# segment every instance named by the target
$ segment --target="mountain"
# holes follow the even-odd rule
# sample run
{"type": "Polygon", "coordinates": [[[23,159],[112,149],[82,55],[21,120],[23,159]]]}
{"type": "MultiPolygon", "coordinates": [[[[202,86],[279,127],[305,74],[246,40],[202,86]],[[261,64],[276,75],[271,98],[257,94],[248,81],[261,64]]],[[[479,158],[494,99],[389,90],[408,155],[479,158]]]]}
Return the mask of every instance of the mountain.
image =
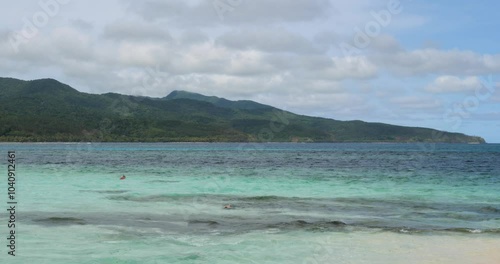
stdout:
{"type": "Polygon", "coordinates": [[[163,98],[167,100],[182,99],[190,99],[199,101],[208,102],[215,105],[219,107],[227,108],[242,109],[268,109],[272,108],[272,107],[251,101],[247,100],[232,101],[214,96],[205,96],[200,94],[183,91],[177,91],[177,90],[172,92],[167,96],[163,98]]]}
{"type": "Polygon", "coordinates": [[[443,132],[426,128],[406,127],[377,123],[369,123],[361,121],[344,121],[299,115],[251,101],[232,101],[222,98],[181,91],[175,91],[163,98],[140,97],[109,93],[99,95],[80,92],[53,79],[46,79],[26,81],[9,78],[0,78],[0,141],[101,141],[106,142],[129,141],[165,142],[180,141],[229,142],[427,142],[472,143],[485,143],[484,139],[457,133],[443,132]]]}

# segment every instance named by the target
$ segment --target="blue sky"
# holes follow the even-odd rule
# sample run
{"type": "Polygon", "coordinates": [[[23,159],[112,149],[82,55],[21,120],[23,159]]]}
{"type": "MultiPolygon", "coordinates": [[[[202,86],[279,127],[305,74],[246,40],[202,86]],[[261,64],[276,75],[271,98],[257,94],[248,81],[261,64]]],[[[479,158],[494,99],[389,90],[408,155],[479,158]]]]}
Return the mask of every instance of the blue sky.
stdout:
{"type": "Polygon", "coordinates": [[[0,75],[22,79],[55,78],[81,91],[95,93],[116,92],[126,94],[162,97],[174,90],[185,90],[234,99],[250,99],[298,113],[344,120],[359,120],[433,128],[481,136],[489,142],[500,142],[500,41],[498,12],[500,4],[495,1],[483,1],[479,4],[469,1],[360,0],[356,1],[326,0],[202,0],[175,1],[159,0],[134,1],[130,0],[94,1],[64,0],[30,0],[7,3],[0,19],[0,75]]]}

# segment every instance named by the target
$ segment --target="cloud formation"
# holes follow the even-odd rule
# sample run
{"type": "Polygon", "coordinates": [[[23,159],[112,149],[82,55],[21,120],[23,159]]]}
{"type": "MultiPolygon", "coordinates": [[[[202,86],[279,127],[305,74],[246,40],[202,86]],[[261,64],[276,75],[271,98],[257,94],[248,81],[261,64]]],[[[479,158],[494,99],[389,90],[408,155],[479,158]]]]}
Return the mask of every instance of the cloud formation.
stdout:
{"type": "Polygon", "coordinates": [[[416,49],[418,50],[396,52],[391,54],[378,54],[374,56],[374,61],[385,67],[393,73],[397,75],[415,76],[419,76],[431,74],[456,75],[481,75],[496,74],[500,73],[500,54],[480,54],[471,51],[451,50],[425,49],[416,49]]]}
{"type": "Polygon", "coordinates": [[[440,76],[435,79],[433,83],[426,87],[426,90],[433,93],[442,93],[459,92],[463,92],[472,91],[473,92],[481,87],[482,85],[478,77],[472,76],[466,77],[461,79],[461,78],[454,76],[444,75],[446,76],[440,76]]]}
{"type": "MultiPolygon", "coordinates": [[[[28,79],[53,77],[84,92],[103,93],[108,92],[159,97],[179,89],[236,99],[252,99],[299,113],[342,119],[356,119],[425,126],[426,119],[438,119],[443,115],[445,103],[474,93],[482,78],[488,77],[497,82],[500,78],[500,50],[473,44],[480,38],[465,40],[462,35],[442,36],[438,30],[460,31],[438,14],[445,7],[436,3],[435,15],[430,7],[420,3],[400,0],[402,12],[392,15],[386,26],[381,27],[379,34],[369,37],[369,45],[354,54],[345,54],[340,47],[344,42],[352,44],[357,28],[362,29],[375,20],[373,14],[386,10],[390,0],[360,1],[320,0],[268,0],[239,1],[219,0],[215,1],[195,0],[179,1],[149,0],[143,1],[116,0],[103,3],[95,1],[79,2],[71,1],[61,6],[33,38],[25,39],[14,49],[10,40],[13,33],[27,27],[25,19],[45,10],[35,1],[12,3],[14,11],[2,18],[0,29],[0,75],[28,79]],[[226,3],[225,8],[217,7],[213,3],[226,3]]],[[[491,112],[500,111],[494,103],[500,101],[498,92],[481,104],[491,112]]],[[[486,31],[483,35],[494,42],[496,38],[486,31]]]]}
{"type": "Polygon", "coordinates": [[[254,25],[266,25],[278,22],[300,22],[320,19],[328,16],[328,11],[331,6],[330,0],[297,0],[293,1],[283,0],[272,0],[274,1],[260,0],[206,1],[199,0],[185,1],[169,1],[153,0],[141,1],[123,0],[127,5],[128,12],[135,14],[149,21],[163,21],[178,27],[211,27],[219,25],[227,20],[232,24],[243,25],[247,24],[254,25]]]}

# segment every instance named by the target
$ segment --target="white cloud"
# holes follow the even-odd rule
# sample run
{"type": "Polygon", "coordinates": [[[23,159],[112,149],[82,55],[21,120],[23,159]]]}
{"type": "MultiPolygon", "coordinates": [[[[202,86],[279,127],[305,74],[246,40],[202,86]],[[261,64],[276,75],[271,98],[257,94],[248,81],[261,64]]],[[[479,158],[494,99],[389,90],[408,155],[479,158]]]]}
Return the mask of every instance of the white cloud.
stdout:
{"type": "Polygon", "coordinates": [[[391,53],[399,52],[403,50],[400,44],[397,39],[390,35],[381,35],[375,38],[374,38],[371,44],[370,49],[372,49],[376,51],[376,52],[391,53]]]}
{"type": "Polygon", "coordinates": [[[404,109],[414,110],[437,109],[441,108],[443,105],[439,99],[428,96],[420,96],[412,95],[410,96],[402,96],[393,98],[389,100],[392,103],[396,104],[399,110],[404,109]]]}
{"type": "Polygon", "coordinates": [[[320,93],[316,92],[318,87],[312,87],[312,90],[306,89],[296,90],[292,93],[287,94],[271,91],[270,93],[262,94],[254,99],[260,102],[278,107],[282,109],[289,110],[301,114],[307,114],[317,116],[326,116],[338,119],[353,119],[360,115],[367,116],[372,108],[372,105],[368,104],[363,96],[343,91],[343,89],[340,84],[332,84],[330,92],[320,93]]]}
{"type": "Polygon", "coordinates": [[[248,50],[234,53],[230,56],[228,61],[225,65],[227,73],[234,75],[257,75],[268,74],[279,71],[272,64],[267,61],[267,56],[261,52],[253,50],[248,50]]]}
{"type": "Polygon", "coordinates": [[[86,21],[82,19],[71,19],[70,22],[71,20],[70,24],[75,27],[84,31],[91,31],[94,27],[94,25],[90,22],[86,21]]]}
{"type": "Polygon", "coordinates": [[[479,75],[496,74],[500,73],[500,54],[479,54],[471,51],[451,50],[423,49],[418,50],[395,52],[391,54],[377,54],[372,57],[374,63],[384,66],[394,73],[400,75],[404,75],[415,76],[431,74],[454,75],[479,75]]]}
{"type": "Polygon", "coordinates": [[[199,73],[197,74],[224,73],[228,59],[231,54],[226,48],[214,46],[213,43],[206,42],[200,44],[187,47],[176,47],[176,56],[172,58],[171,63],[172,67],[168,69],[178,74],[199,73]]]}
{"type": "Polygon", "coordinates": [[[311,42],[302,36],[288,31],[282,28],[268,28],[266,29],[260,28],[232,31],[220,36],[216,41],[216,43],[233,49],[255,49],[267,52],[278,53],[282,52],[301,53],[313,53],[318,51],[313,46],[311,42]]]}
{"type": "Polygon", "coordinates": [[[438,77],[429,85],[425,89],[430,92],[435,93],[442,93],[461,92],[474,91],[482,86],[481,82],[478,77],[474,76],[465,77],[461,79],[461,78],[454,76],[447,75],[438,77]]]}
{"type": "Polygon", "coordinates": [[[118,45],[118,58],[119,62],[123,65],[142,67],[153,66],[161,63],[163,58],[164,60],[169,57],[167,48],[159,43],[135,43],[125,42],[118,45]]]}
{"type": "Polygon", "coordinates": [[[203,43],[209,41],[209,39],[210,39],[208,35],[202,31],[198,29],[190,29],[188,30],[182,31],[178,40],[178,41],[184,45],[197,44],[203,43]]]}
{"type": "Polygon", "coordinates": [[[218,12],[212,1],[199,0],[185,1],[162,1],[158,0],[138,1],[124,0],[123,2],[127,3],[129,12],[136,14],[147,20],[154,21],[162,20],[178,27],[210,27],[215,25],[219,25],[223,22],[232,24],[267,25],[278,22],[298,22],[315,20],[322,17],[326,17],[330,4],[330,0],[296,0],[292,1],[284,0],[277,0],[271,1],[263,0],[241,1],[234,1],[235,4],[226,8],[218,12]],[[220,15],[222,13],[223,21],[221,19],[220,15]]]}
{"type": "Polygon", "coordinates": [[[163,28],[151,23],[145,23],[141,21],[123,20],[119,20],[105,26],[104,29],[104,37],[120,41],[121,40],[145,41],[150,40],[156,40],[166,42],[172,41],[172,38],[168,32],[163,28]]]}
{"type": "Polygon", "coordinates": [[[332,63],[329,67],[325,68],[319,72],[319,76],[326,79],[340,80],[347,79],[365,79],[372,78],[376,77],[378,68],[370,61],[366,57],[362,56],[352,56],[350,57],[332,57],[332,63]]]}
{"type": "Polygon", "coordinates": [[[51,34],[50,39],[46,40],[48,43],[52,44],[59,55],[66,59],[70,58],[80,60],[85,60],[91,56],[93,52],[92,49],[92,40],[90,36],[76,29],[69,27],[63,27],[61,28],[56,28],[51,34]]]}

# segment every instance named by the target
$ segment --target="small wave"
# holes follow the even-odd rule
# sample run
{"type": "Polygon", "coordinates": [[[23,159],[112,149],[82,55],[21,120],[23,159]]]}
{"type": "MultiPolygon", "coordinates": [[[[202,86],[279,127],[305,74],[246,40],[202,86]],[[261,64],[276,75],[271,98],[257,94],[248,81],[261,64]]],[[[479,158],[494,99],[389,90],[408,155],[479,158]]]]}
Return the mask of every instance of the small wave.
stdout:
{"type": "Polygon", "coordinates": [[[347,225],[347,224],[341,221],[329,221],[331,222],[326,222],[327,224],[337,226],[343,226],[347,225]]]}
{"type": "Polygon", "coordinates": [[[48,217],[50,218],[37,219],[33,220],[36,222],[48,225],[85,225],[86,223],[84,219],[77,218],[71,217],[48,217]]]}
{"type": "Polygon", "coordinates": [[[131,194],[125,194],[123,195],[115,195],[107,196],[107,199],[112,200],[122,201],[141,202],[187,202],[192,204],[195,203],[208,203],[212,202],[223,203],[224,196],[200,194],[195,195],[191,194],[165,194],[147,195],[143,196],[131,194]]]}
{"type": "Polygon", "coordinates": [[[482,230],[483,233],[489,233],[496,234],[500,234],[500,228],[493,228],[495,229],[490,229],[482,230]]]}
{"type": "Polygon", "coordinates": [[[407,234],[431,233],[438,232],[445,232],[458,233],[473,234],[496,233],[500,233],[500,229],[487,229],[467,228],[446,228],[442,229],[438,228],[437,229],[431,228],[424,228],[420,229],[420,228],[398,227],[386,227],[388,228],[380,227],[367,227],[369,228],[380,229],[392,232],[407,234]]]}
{"type": "Polygon", "coordinates": [[[198,196],[189,195],[152,195],[146,196],[124,195],[115,195],[113,196],[108,196],[107,198],[111,200],[125,201],[142,202],[166,202],[171,201],[184,200],[195,199],[198,196]]]}
{"type": "Polygon", "coordinates": [[[312,231],[321,230],[327,230],[334,229],[346,226],[348,225],[344,222],[340,221],[326,221],[310,222],[303,220],[293,220],[295,221],[287,222],[283,222],[275,224],[269,224],[265,227],[268,228],[291,229],[293,229],[298,228],[312,231]]]}
{"type": "Polygon", "coordinates": [[[80,192],[88,192],[95,193],[112,194],[120,194],[125,193],[130,191],[128,190],[80,190],[80,192]]]}
{"type": "Polygon", "coordinates": [[[389,228],[382,228],[382,230],[385,230],[398,233],[405,234],[417,234],[422,232],[424,230],[414,229],[416,228],[404,227],[395,227],[397,228],[391,227],[387,227],[389,228]]]}
{"type": "Polygon", "coordinates": [[[179,260],[184,261],[188,261],[197,260],[201,258],[201,256],[197,254],[190,254],[190,255],[180,258],[179,259],[179,260]]]}
{"type": "Polygon", "coordinates": [[[176,183],[181,181],[173,180],[152,180],[147,182],[152,183],[176,183]]]}
{"type": "Polygon", "coordinates": [[[449,228],[444,230],[445,231],[456,232],[461,233],[470,233],[474,234],[487,233],[500,233],[500,229],[483,229],[465,228],[449,228]]]}
{"type": "Polygon", "coordinates": [[[448,229],[444,229],[444,231],[456,232],[461,233],[482,233],[483,231],[479,229],[462,228],[446,228],[448,229]]]}
{"type": "Polygon", "coordinates": [[[500,213],[500,209],[498,208],[496,208],[492,206],[485,206],[480,209],[481,212],[490,213],[500,213]]]}
{"type": "Polygon", "coordinates": [[[214,226],[218,225],[220,224],[216,221],[210,220],[190,220],[189,222],[188,220],[188,225],[205,224],[203,225],[214,226]]]}
{"type": "Polygon", "coordinates": [[[253,196],[249,197],[243,197],[238,200],[247,201],[273,201],[281,199],[283,199],[283,197],[273,196],[253,196]]]}

